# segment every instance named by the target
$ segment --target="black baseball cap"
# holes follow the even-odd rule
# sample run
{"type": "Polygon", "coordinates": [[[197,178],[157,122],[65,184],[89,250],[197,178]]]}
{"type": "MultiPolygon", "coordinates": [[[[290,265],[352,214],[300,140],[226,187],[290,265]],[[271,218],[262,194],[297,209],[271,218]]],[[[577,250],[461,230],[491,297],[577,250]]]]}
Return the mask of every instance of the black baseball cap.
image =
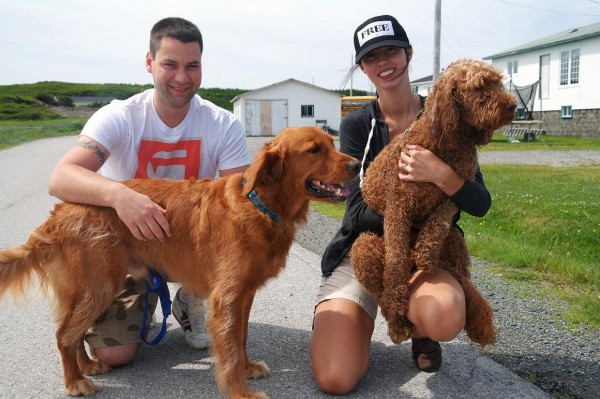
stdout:
{"type": "Polygon", "coordinates": [[[411,47],[408,37],[405,31],[395,18],[389,15],[381,15],[369,19],[364,22],[355,30],[354,37],[354,44],[356,56],[354,62],[358,64],[363,57],[372,50],[383,47],[399,47],[406,48],[411,47]]]}

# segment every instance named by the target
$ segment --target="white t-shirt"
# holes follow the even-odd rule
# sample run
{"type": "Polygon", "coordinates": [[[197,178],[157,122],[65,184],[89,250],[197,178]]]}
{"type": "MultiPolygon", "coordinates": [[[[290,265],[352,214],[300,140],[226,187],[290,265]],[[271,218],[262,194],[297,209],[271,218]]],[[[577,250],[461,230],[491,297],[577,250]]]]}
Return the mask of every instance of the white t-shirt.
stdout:
{"type": "Polygon", "coordinates": [[[135,178],[151,178],[160,177],[176,179],[185,179],[191,177],[201,178],[206,177],[215,178],[218,170],[232,169],[249,164],[250,160],[244,131],[240,122],[233,114],[196,95],[191,101],[191,105],[186,117],[178,126],[171,128],[164,124],[157,114],[153,104],[154,89],[150,89],[125,100],[115,100],[100,109],[88,120],[81,133],[99,142],[110,152],[110,156],[98,172],[104,176],[119,181],[135,178]]]}

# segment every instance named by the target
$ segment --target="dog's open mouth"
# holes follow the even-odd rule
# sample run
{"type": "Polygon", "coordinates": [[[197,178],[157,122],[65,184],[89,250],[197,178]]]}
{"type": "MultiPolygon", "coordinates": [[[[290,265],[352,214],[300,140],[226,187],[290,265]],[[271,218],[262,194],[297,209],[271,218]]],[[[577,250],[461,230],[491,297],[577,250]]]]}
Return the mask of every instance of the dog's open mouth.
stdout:
{"type": "Polygon", "coordinates": [[[309,180],[306,185],[308,192],[313,195],[317,197],[324,198],[332,202],[341,202],[345,200],[349,194],[349,189],[345,187],[340,184],[324,182],[317,180],[309,180]]]}

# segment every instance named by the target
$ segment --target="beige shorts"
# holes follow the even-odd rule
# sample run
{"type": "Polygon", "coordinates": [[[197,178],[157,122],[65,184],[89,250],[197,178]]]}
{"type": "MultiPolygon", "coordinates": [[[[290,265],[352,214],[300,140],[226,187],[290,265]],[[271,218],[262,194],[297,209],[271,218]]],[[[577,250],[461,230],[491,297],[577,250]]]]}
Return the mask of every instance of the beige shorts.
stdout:
{"type": "MultiPolygon", "coordinates": [[[[142,328],[144,307],[144,300],[146,289],[146,277],[139,280],[135,280],[128,275],[125,281],[125,287],[110,306],[96,321],[85,336],[85,340],[91,348],[97,349],[127,344],[142,343],[140,333],[142,328]]],[[[149,324],[157,304],[159,296],[155,293],[151,293],[148,297],[148,309],[147,324],[149,324]]]]}
{"type": "Polygon", "coordinates": [[[350,258],[347,255],[334,270],[330,276],[322,277],[317,297],[317,305],[322,302],[332,299],[347,299],[356,303],[362,308],[375,320],[378,310],[378,306],[375,300],[360,284],[357,280],[354,274],[350,258]]]}

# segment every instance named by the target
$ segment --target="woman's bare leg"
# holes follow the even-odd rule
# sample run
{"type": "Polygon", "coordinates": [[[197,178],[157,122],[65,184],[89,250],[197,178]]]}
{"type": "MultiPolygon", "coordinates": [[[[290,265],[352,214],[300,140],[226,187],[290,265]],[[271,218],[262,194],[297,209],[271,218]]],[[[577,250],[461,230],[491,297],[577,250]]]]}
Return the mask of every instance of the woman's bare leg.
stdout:
{"type": "Polygon", "coordinates": [[[466,311],[465,296],[461,286],[449,272],[437,267],[432,274],[421,273],[416,276],[411,283],[411,289],[409,301],[409,307],[407,316],[414,326],[413,338],[427,337],[439,342],[445,342],[454,339],[465,326],[466,311]]]}
{"type": "Polygon", "coordinates": [[[329,299],[318,304],[315,311],[314,326],[310,341],[310,354],[313,374],[319,387],[322,391],[334,394],[344,394],[351,391],[366,372],[369,362],[371,338],[374,330],[374,320],[366,311],[353,301],[346,299],[329,299]]]}

